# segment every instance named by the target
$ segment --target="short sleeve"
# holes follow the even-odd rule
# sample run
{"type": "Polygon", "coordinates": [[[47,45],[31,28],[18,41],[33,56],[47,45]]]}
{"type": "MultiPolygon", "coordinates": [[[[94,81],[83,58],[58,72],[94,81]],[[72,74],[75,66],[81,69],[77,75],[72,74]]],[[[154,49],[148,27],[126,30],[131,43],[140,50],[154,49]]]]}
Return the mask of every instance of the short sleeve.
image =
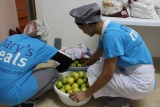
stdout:
{"type": "Polygon", "coordinates": [[[58,49],[54,47],[47,44],[43,44],[45,45],[43,46],[39,49],[34,57],[34,61],[41,62],[41,61],[46,62],[48,62],[58,51],[58,49]]]}
{"type": "Polygon", "coordinates": [[[120,34],[117,33],[119,32],[116,32],[112,31],[114,32],[108,32],[103,35],[102,42],[104,49],[104,54],[105,58],[110,58],[118,56],[124,55],[124,52],[123,39],[122,39],[120,34]]]}

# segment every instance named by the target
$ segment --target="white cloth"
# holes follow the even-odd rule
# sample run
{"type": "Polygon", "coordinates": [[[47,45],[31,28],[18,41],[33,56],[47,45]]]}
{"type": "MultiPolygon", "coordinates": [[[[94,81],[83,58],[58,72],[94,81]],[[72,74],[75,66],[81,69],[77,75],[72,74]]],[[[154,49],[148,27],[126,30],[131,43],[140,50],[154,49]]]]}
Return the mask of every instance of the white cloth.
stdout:
{"type": "Polygon", "coordinates": [[[93,53],[93,51],[83,44],[79,44],[79,45],[74,47],[70,47],[61,51],[65,52],[64,53],[70,56],[71,59],[72,57],[72,60],[84,58],[90,58],[90,57],[93,53]]]}
{"type": "MultiPolygon", "coordinates": [[[[120,68],[116,68],[116,69],[112,78],[107,84],[93,95],[95,99],[96,98],[104,96],[116,97],[120,97],[137,100],[140,99],[142,99],[152,92],[153,88],[154,90],[155,80],[155,70],[153,66],[154,65],[136,65],[138,66],[127,67],[129,68],[124,68],[124,71],[121,71],[120,68]]],[[[89,84],[92,85],[97,79],[98,78],[102,71],[103,65],[103,61],[101,62],[95,63],[95,64],[89,67],[87,71],[89,84]]]]}

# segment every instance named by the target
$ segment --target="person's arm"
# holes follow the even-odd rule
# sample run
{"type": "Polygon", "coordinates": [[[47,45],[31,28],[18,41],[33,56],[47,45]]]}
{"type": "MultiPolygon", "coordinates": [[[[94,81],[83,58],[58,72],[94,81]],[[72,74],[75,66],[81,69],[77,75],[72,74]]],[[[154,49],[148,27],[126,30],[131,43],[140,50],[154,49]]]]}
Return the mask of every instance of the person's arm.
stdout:
{"type": "Polygon", "coordinates": [[[88,66],[93,64],[102,56],[103,52],[103,50],[99,50],[97,49],[93,55],[81,66],[88,66]]]}
{"type": "Polygon", "coordinates": [[[105,85],[110,81],[114,73],[116,66],[117,61],[117,57],[113,58],[105,59],[102,72],[100,75],[91,87],[87,90],[86,89],[85,95],[86,93],[86,97],[87,97],[91,96],[105,85]]]}
{"type": "Polygon", "coordinates": [[[102,72],[100,75],[91,87],[89,88],[84,92],[81,91],[72,93],[70,94],[69,98],[73,100],[74,101],[79,102],[91,96],[96,92],[99,90],[108,83],[111,79],[114,73],[116,67],[117,59],[119,57],[115,57],[113,58],[105,59],[102,72]]]}
{"type": "Polygon", "coordinates": [[[66,55],[60,52],[58,52],[50,59],[52,59],[60,63],[60,65],[55,68],[60,72],[62,72],[68,69],[72,62],[72,59],[66,55]]]}

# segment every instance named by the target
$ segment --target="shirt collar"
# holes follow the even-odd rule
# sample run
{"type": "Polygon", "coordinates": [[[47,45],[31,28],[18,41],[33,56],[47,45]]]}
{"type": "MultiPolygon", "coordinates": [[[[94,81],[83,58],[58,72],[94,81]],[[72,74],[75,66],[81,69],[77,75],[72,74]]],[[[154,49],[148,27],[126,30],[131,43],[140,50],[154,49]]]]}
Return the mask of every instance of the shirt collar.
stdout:
{"type": "Polygon", "coordinates": [[[102,40],[102,35],[103,37],[104,32],[106,29],[108,25],[111,21],[110,20],[106,20],[103,25],[102,31],[100,32],[102,32],[101,35],[100,40],[102,40]]]}

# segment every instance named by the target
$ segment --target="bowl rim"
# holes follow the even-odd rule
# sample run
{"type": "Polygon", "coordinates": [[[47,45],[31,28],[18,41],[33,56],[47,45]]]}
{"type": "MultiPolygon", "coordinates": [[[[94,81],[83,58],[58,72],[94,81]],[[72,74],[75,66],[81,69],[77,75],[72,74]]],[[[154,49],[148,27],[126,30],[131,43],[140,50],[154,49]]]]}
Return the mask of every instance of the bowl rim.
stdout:
{"type": "Polygon", "coordinates": [[[58,95],[69,98],[69,94],[62,92],[57,88],[55,84],[54,83],[54,88],[58,95]]]}

